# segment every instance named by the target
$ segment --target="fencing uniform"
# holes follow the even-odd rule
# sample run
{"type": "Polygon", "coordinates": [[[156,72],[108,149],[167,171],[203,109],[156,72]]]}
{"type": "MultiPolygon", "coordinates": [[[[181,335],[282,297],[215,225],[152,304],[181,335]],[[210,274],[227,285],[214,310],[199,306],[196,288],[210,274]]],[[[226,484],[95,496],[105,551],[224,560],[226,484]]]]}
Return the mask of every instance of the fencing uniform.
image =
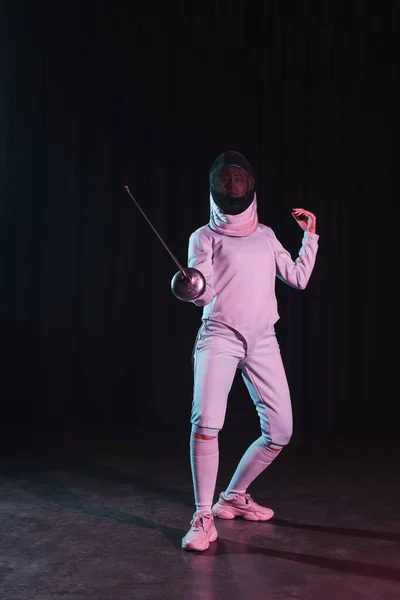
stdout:
{"type": "Polygon", "coordinates": [[[274,327],[279,317],[275,292],[275,282],[277,277],[293,288],[305,289],[314,266],[318,247],[318,235],[305,231],[298,258],[294,261],[277,239],[272,229],[258,222],[254,177],[250,165],[242,155],[231,151],[220,156],[213,165],[210,175],[210,222],[190,235],[187,266],[201,270],[206,282],[205,292],[193,303],[203,308],[202,323],[193,350],[194,388],[192,411],[191,463],[196,503],[196,511],[191,529],[182,541],[185,549],[205,550],[217,537],[212,515],[224,518],[239,516],[252,520],[266,520],[273,515],[273,511],[256,504],[246,492],[248,485],[270,464],[289,441],[292,433],[292,414],[289,390],[274,327]],[[261,435],[246,451],[227,489],[211,509],[218,467],[218,434],[224,423],[228,396],[238,367],[260,418],[261,435]],[[199,438],[198,433],[213,439],[199,438]]]}
{"type": "MultiPolygon", "coordinates": [[[[194,304],[203,307],[202,325],[199,332],[194,352],[194,396],[192,417],[193,431],[209,435],[216,434],[223,427],[227,398],[237,368],[241,369],[243,378],[260,417],[262,433],[267,441],[279,445],[285,445],[290,439],[292,426],[289,391],[277,341],[275,336],[274,325],[279,318],[275,293],[275,281],[277,276],[293,288],[305,289],[314,266],[318,243],[318,235],[306,232],[298,258],[295,262],[278,241],[271,228],[258,224],[253,233],[245,236],[227,236],[220,226],[216,231],[212,218],[210,224],[197,230],[190,236],[188,264],[202,272],[206,280],[206,291],[194,304]]],[[[256,214],[256,197],[244,213],[235,216],[235,224],[246,222],[247,212],[256,214]]],[[[210,196],[212,216],[214,211],[213,200],[210,196]]]]}

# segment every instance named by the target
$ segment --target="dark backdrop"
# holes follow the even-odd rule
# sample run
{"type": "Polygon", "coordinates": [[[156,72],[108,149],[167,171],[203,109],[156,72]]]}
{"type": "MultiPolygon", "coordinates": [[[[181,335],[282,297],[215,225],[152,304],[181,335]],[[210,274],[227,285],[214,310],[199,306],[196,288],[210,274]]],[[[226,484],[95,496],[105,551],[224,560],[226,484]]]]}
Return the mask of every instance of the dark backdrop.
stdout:
{"type": "MultiPolygon", "coordinates": [[[[4,428],[125,427],[132,430],[167,429],[188,433],[192,385],[190,357],[202,310],[175,300],[169,289],[176,267],[122,188],[127,183],[159,231],[184,263],[190,233],[208,221],[208,170],[216,155],[231,148],[245,154],[256,169],[260,220],[270,226],[295,258],[303,234],[289,214],[293,206],[302,206],[317,213],[320,248],[316,268],[306,292],[298,292],[277,281],[281,318],[277,328],[292,393],[297,434],[383,436],[395,433],[399,425],[399,352],[398,135],[399,91],[397,73],[399,3],[338,0],[283,2],[276,0],[232,2],[104,2],[100,1],[58,2],[1,2],[0,124],[1,246],[1,419],[4,428]]],[[[256,417],[240,379],[236,381],[232,392],[226,428],[255,427],[256,417]]]]}

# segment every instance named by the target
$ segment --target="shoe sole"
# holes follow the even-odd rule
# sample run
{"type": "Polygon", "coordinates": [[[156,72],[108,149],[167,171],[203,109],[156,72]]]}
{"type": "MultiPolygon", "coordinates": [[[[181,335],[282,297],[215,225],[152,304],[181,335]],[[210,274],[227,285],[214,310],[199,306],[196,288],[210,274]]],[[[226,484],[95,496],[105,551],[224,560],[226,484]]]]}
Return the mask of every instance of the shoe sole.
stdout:
{"type": "Polygon", "coordinates": [[[269,521],[274,515],[274,513],[271,509],[271,513],[267,515],[260,513],[253,513],[242,511],[232,511],[232,509],[226,510],[222,509],[213,510],[212,513],[214,517],[227,520],[231,520],[235,518],[241,518],[245,520],[252,521],[269,521]]]}
{"type": "Polygon", "coordinates": [[[203,547],[197,547],[199,546],[194,547],[192,543],[187,543],[187,545],[184,541],[184,538],[182,538],[182,549],[186,550],[187,551],[196,551],[200,552],[204,551],[208,549],[211,543],[215,542],[218,538],[218,532],[216,531],[209,539],[207,544],[203,547]]]}

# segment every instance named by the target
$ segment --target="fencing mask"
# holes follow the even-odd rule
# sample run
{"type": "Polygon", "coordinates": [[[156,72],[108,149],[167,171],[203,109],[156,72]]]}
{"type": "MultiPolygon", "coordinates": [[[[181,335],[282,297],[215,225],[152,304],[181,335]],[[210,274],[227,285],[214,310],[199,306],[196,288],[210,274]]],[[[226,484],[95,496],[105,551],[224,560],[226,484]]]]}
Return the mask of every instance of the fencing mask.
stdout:
{"type": "Polygon", "coordinates": [[[255,188],[255,180],[253,171],[250,165],[244,156],[234,151],[230,151],[220,155],[212,165],[210,173],[210,188],[212,197],[215,203],[222,212],[228,215],[238,215],[245,211],[251,204],[254,198],[255,188]]]}

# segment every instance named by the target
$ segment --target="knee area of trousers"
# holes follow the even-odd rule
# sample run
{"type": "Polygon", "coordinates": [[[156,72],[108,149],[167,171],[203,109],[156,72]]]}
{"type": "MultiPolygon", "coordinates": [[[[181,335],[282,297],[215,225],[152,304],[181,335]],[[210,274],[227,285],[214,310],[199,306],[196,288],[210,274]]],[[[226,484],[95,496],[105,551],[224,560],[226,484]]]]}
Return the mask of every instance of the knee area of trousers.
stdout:
{"type": "Polygon", "coordinates": [[[289,443],[290,439],[289,437],[286,442],[286,439],[284,444],[280,440],[280,443],[276,443],[272,440],[268,438],[264,435],[261,436],[261,437],[263,445],[265,448],[278,453],[279,452],[289,443]]]}
{"type": "Polygon", "coordinates": [[[283,428],[279,431],[278,435],[274,435],[272,436],[262,432],[261,436],[264,446],[273,449],[279,449],[289,444],[292,436],[292,428],[287,427],[286,432],[283,428]]]}
{"type": "Polygon", "coordinates": [[[219,431],[218,429],[203,427],[201,427],[196,425],[192,425],[191,434],[191,436],[197,439],[206,440],[208,440],[213,439],[218,437],[219,431]]]}

